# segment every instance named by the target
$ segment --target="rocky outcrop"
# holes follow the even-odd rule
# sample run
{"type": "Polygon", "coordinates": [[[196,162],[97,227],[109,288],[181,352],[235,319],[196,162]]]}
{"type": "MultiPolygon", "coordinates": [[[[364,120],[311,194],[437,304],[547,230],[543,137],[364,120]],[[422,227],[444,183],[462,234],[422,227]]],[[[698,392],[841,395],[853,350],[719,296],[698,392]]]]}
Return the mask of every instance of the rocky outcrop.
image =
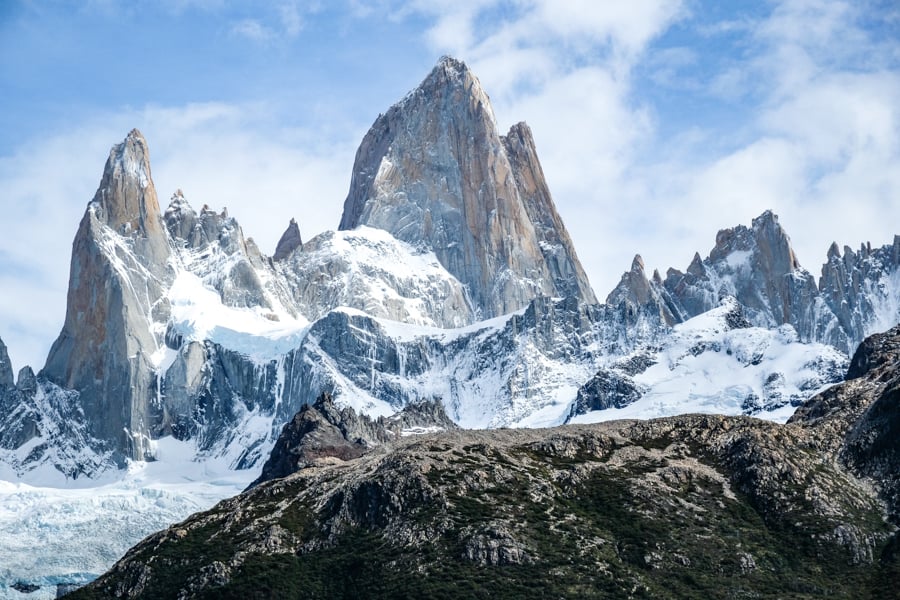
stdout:
{"type": "Polygon", "coordinates": [[[273,259],[279,261],[284,259],[297,249],[303,246],[301,237],[299,227],[295,220],[292,217],[288,227],[282,235],[277,244],[273,259]]]}
{"type": "Polygon", "coordinates": [[[516,125],[507,137],[501,139],[487,94],[465,63],[444,57],[418,88],[376,120],[359,147],[339,229],[346,230],[366,225],[388,231],[399,240],[433,251],[442,266],[466,286],[482,317],[494,317],[520,309],[536,296],[570,296],[584,302],[596,301],[550,197],[526,126],[516,125]]]}
{"type": "Polygon", "coordinates": [[[900,325],[884,333],[873,335],[860,344],[851,361],[846,382],[813,399],[797,411],[792,421],[817,427],[840,453],[841,460],[859,475],[872,481],[887,502],[893,522],[900,522],[900,325]]]}
{"type": "Polygon", "coordinates": [[[686,317],[676,302],[670,297],[668,292],[663,286],[659,273],[654,271],[652,280],[647,277],[643,260],[639,254],[633,258],[631,269],[622,275],[620,282],[608,296],[606,303],[619,309],[625,317],[631,328],[650,328],[662,325],[670,326],[685,321],[686,317]]]}
{"type": "Polygon", "coordinates": [[[592,411],[613,408],[622,408],[638,400],[643,394],[643,390],[628,376],[610,369],[602,368],[586,383],[579,389],[574,403],[569,414],[569,418],[592,411]]]}
{"type": "Polygon", "coordinates": [[[15,383],[11,361],[10,361],[7,348],[0,338],[0,391],[13,387],[15,383]]]}
{"type": "Polygon", "coordinates": [[[364,588],[368,596],[456,594],[462,581],[468,594],[498,597],[626,597],[638,590],[648,597],[686,597],[700,593],[716,596],[876,598],[890,592],[900,568],[896,512],[897,434],[898,327],[881,341],[873,340],[874,354],[853,363],[872,365],[855,379],[836,386],[807,403],[787,426],[741,417],[691,415],[646,421],[624,421],[547,430],[456,431],[422,438],[396,440],[348,461],[318,462],[284,478],[266,482],[141,542],[106,574],[72,597],[164,597],[243,596],[253,591],[261,579],[277,582],[271,593],[288,597],[299,592],[290,582],[303,581],[303,594],[314,597],[345,596],[364,588]]]}
{"type": "Polygon", "coordinates": [[[169,246],[151,175],[147,145],[141,133],[134,129],[123,142],[112,149],[97,193],[89,204],[73,243],[66,316],[62,332],[53,345],[41,375],[62,388],[77,390],[93,437],[114,442],[119,459],[151,457],[145,426],[151,419],[150,399],[156,395],[150,357],[160,345],[153,323],[165,313],[164,290],[172,275],[168,264],[169,246]]]}
{"type": "Polygon", "coordinates": [[[639,256],[607,299],[608,303],[621,307],[632,323],[642,327],[669,326],[704,313],[718,305],[725,296],[736,297],[753,326],[770,328],[788,324],[795,329],[801,341],[826,343],[849,354],[866,335],[890,327],[900,319],[900,273],[897,260],[900,255],[900,237],[891,245],[875,250],[864,244],[858,254],[846,247],[843,257],[835,245],[830,249],[818,285],[813,275],[800,266],[787,235],[772,212],[766,211],[746,227],[741,225],[718,232],[715,245],[705,260],[697,253],[685,272],[670,268],[664,280],[656,274],[648,279],[639,256]]]}
{"type": "Polygon", "coordinates": [[[829,249],[819,282],[819,291],[825,303],[836,317],[842,331],[848,339],[848,347],[852,350],[863,338],[874,333],[884,331],[900,321],[900,236],[895,236],[892,244],[873,249],[870,244],[862,244],[857,252],[845,246],[842,254],[835,243],[829,249]]]}
{"type": "Polygon", "coordinates": [[[326,462],[330,459],[345,461],[357,458],[377,447],[406,435],[428,432],[453,430],[459,428],[446,415],[439,401],[427,401],[409,405],[391,417],[370,418],[363,414],[359,414],[350,407],[338,408],[329,393],[322,393],[313,404],[305,405],[283,429],[258,479],[253,482],[250,487],[278,478],[287,476],[303,468],[326,462]]]}

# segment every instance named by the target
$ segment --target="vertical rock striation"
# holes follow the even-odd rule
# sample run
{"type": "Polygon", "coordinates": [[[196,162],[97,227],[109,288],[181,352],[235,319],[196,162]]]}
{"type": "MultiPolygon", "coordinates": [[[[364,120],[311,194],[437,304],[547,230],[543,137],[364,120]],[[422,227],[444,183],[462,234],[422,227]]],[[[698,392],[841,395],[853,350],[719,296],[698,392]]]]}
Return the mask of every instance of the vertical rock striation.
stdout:
{"type": "Polygon", "coordinates": [[[350,188],[339,227],[342,231],[364,225],[385,230],[404,242],[433,251],[442,265],[468,288],[473,302],[485,318],[519,310],[536,296],[573,296],[584,302],[596,301],[550,197],[527,127],[517,124],[504,139],[499,134],[489,98],[465,63],[444,57],[416,90],[375,120],[357,152],[350,188]]]}
{"type": "Polygon", "coordinates": [[[150,399],[157,393],[149,359],[159,344],[153,325],[155,311],[166,311],[163,295],[166,282],[171,276],[168,261],[170,250],[151,175],[147,144],[140,132],[133,129],[122,143],[113,147],[106,164],[100,186],[88,206],[73,243],[66,316],[62,332],[52,346],[42,375],[58,386],[79,391],[82,405],[89,418],[91,434],[98,439],[113,440],[120,456],[144,457],[149,454],[149,441],[143,433],[149,420],[150,399]]]}

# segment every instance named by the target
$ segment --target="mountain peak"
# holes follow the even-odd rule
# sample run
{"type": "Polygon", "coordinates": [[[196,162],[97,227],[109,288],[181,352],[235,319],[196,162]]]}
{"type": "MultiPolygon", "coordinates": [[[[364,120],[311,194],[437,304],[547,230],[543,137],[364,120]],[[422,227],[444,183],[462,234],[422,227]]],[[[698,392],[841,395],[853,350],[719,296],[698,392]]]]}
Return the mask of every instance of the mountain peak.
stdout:
{"type": "Polygon", "coordinates": [[[435,66],[418,88],[424,90],[433,90],[441,88],[451,89],[460,87],[464,89],[483,93],[480,82],[465,62],[446,55],[439,59],[435,66]]]}
{"type": "Polygon", "coordinates": [[[433,251],[441,265],[471,291],[474,306],[487,318],[521,309],[537,296],[574,296],[589,303],[595,299],[547,188],[530,131],[523,123],[512,128],[508,137],[500,136],[489,98],[470,69],[461,61],[445,56],[414,91],[377,118],[357,151],[350,188],[338,229],[349,230],[363,225],[388,231],[396,238],[415,247],[433,251]]]}
{"type": "Polygon", "coordinates": [[[640,254],[636,254],[633,259],[631,266],[631,272],[639,272],[643,273],[645,270],[645,264],[640,254]]]}
{"type": "Polygon", "coordinates": [[[146,140],[138,128],[134,128],[127,134],[126,139],[129,139],[141,142],[146,144],[146,140]]]}
{"type": "Polygon", "coordinates": [[[833,258],[841,258],[841,252],[839,247],[837,243],[833,241],[829,248],[827,252],[827,259],[829,260],[833,258]]]}
{"type": "Polygon", "coordinates": [[[279,261],[287,257],[295,250],[302,247],[302,241],[298,224],[294,218],[291,218],[288,227],[282,235],[277,244],[273,259],[279,261]]]}
{"type": "Polygon", "coordinates": [[[133,129],[121,143],[112,147],[97,191],[89,206],[93,209],[99,220],[118,233],[127,235],[137,233],[145,237],[162,234],[161,216],[155,187],[152,180],[148,144],[139,130],[133,129]]]}

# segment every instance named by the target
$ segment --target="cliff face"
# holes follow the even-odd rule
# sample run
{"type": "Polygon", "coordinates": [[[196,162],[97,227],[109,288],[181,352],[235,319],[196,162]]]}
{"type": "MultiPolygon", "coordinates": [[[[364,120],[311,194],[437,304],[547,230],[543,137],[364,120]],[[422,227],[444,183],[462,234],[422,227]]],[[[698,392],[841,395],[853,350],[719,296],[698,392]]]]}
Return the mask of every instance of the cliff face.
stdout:
{"type": "Polygon", "coordinates": [[[369,597],[489,594],[498,597],[684,597],[707,593],[714,597],[879,598],[891,595],[900,570],[897,526],[897,392],[900,327],[873,341],[853,360],[855,377],[810,400],[786,426],[742,417],[691,415],[647,421],[623,421],[546,430],[458,431],[385,443],[370,449],[298,464],[294,474],[268,482],[146,539],[75,598],[118,597],[289,595],[301,592],[308,597],[346,597],[364,590],[369,597]]]}
{"type": "Polygon", "coordinates": [[[418,88],[376,120],[357,152],[351,184],[339,228],[343,230],[365,225],[386,230],[400,240],[433,251],[442,265],[466,286],[482,317],[493,317],[520,309],[536,296],[573,296],[586,303],[595,301],[587,279],[552,202],[526,125],[516,125],[505,138],[500,136],[488,97],[465,64],[445,57],[418,88]]]}
{"type": "Polygon", "coordinates": [[[112,148],[98,191],[88,206],[73,243],[66,316],[62,332],[53,345],[41,375],[60,387],[79,391],[82,406],[89,419],[91,434],[98,439],[109,440],[131,457],[144,457],[149,452],[147,439],[142,433],[150,419],[149,400],[155,393],[150,357],[162,342],[152,324],[168,308],[163,300],[164,290],[172,276],[168,263],[170,251],[151,176],[147,144],[140,132],[133,130],[124,142],[112,148]]]}
{"type": "Polygon", "coordinates": [[[12,366],[9,357],[7,347],[0,338],[0,390],[13,387],[15,383],[12,366]]]}

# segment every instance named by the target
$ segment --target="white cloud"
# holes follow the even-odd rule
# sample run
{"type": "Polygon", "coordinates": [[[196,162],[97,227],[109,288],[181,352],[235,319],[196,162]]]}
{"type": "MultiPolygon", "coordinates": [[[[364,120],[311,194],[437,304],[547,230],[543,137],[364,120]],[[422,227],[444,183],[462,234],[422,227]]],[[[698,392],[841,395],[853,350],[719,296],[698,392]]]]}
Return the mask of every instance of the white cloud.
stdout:
{"type": "Polygon", "coordinates": [[[274,31],[267,27],[257,20],[253,19],[244,19],[234,24],[232,28],[232,33],[249,39],[253,41],[260,42],[266,41],[272,39],[275,35],[274,31]]]}

